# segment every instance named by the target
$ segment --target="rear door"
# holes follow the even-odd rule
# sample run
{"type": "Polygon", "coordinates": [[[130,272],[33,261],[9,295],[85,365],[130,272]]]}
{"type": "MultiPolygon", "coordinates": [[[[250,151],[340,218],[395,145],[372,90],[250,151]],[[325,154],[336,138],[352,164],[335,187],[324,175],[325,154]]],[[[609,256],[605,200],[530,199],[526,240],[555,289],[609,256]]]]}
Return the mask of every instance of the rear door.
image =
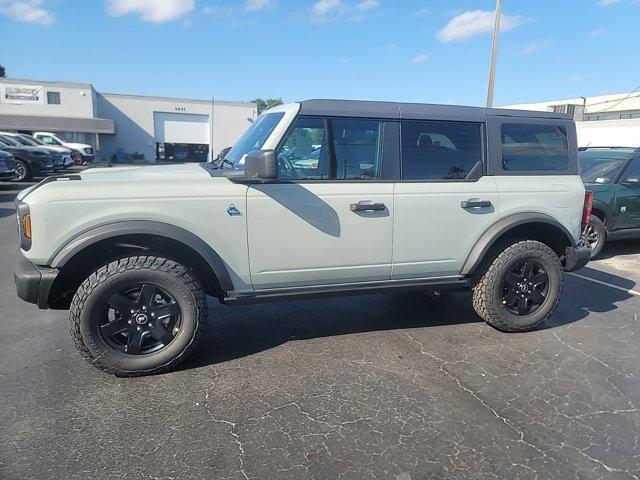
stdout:
{"type": "Polygon", "coordinates": [[[395,212],[393,267],[393,278],[445,277],[458,275],[470,251],[483,233],[498,220],[499,212],[498,194],[495,179],[484,175],[483,160],[484,154],[483,125],[479,122],[432,121],[405,120],[401,122],[401,180],[395,185],[395,212]]]}
{"type": "Polygon", "coordinates": [[[250,263],[252,283],[257,290],[367,282],[389,280],[391,271],[392,232],[394,210],[393,183],[382,181],[385,121],[365,119],[299,117],[293,124],[276,153],[278,160],[278,181],[252,185],[248,189],[247,205],[250,263]]]}

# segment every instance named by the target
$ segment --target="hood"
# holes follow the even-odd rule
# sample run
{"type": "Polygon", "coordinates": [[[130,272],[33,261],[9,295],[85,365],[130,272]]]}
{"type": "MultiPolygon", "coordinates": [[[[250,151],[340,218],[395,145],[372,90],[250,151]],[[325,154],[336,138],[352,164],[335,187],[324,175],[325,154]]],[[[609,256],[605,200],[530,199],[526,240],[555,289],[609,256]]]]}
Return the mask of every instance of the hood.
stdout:
{"type": "Polygon", "coordinates": [[[2,150],[1,147],[0,148],[0,160],[7,160],[12,158],[13,156],[13,154],[5,150],[2,150]]]}
{"type": "Polygon", "coordinates": [[[97,167],[84,170],[80,174],[82,180],[93,181],[140,181],[151,180],[156,181],[161,180],[194,180],[207,178],[211,177],[207,171],[199,164],[193,163],[188,164],[156,165],[129,165],[106,167],[97,167]]]}
{"type": "Polygon", "coordinates": [[[16,151],[19,152],[27,152],[31,153],[36,152],[43,152],[49,154],[52,152],[46,148],[48,147],[34,146],[2,146],[1,148],[6,151],[12,152],[16,151]]]}
{"type": "Polygon", "coordinates": [[[50,152],[56,153],[60,153],[64,155],[70,155],[72,151],[67,148],[58,146],[51,146],[47,145],[47,146],[42,145],[37,148],[43,148],[50,152]]]}
{"type": "Polygon", "coordinates": [[[92,146],[87,144],[75,143],[65,142],[64,145],[64,147],[69,148],[76,149],[80,149],[91,148],[93,151],[93,147],[92,146]]]}

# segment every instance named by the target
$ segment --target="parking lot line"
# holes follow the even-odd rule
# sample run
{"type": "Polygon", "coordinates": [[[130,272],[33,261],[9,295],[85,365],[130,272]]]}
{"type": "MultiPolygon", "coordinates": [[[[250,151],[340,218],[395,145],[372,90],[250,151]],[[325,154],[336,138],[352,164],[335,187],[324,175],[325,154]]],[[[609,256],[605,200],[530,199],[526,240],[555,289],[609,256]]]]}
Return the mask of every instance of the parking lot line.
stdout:
{"type": "Polygon", "coordinates": [[[616,289],[635,296],[640,296],[640,291],[635,290],[631,289],[626,289],[622,287],[614,285],[610,283],[595,279],[588,277],[575,273],[569,272],[569,276],[570,275],[592,282],[600,284],[608,287],[616,289]]]}

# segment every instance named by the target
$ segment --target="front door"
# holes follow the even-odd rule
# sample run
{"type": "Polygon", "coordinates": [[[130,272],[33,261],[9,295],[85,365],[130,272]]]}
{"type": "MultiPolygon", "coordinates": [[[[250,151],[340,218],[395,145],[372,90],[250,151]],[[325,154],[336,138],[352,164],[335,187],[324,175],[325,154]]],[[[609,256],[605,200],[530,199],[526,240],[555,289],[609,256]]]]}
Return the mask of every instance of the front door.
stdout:
{"type": "Polygon", "coordinates": [[[247,214],[251,276],[254,289],[263,289],[355,283],[388,280],[391,274],[393,212],[393,183],[381,183],[383,122],[365,119],[333,119],[313,117],[299,117],[276,152],[278,160],[278,182],[249,186],[247,197],[247,214]]]}
{"type": "Polygon", "coordinates": [[[402,180],[395,186],[395,210],[393,279],[412,278],[446,277],[458,275],[469,253],[481,235],[499,218],[497,185],[494,177],[482,177],[482,128],[480,123],[443,121],[403,121],[401,125],[402,149],[402,180]]]}
{"type": "Polygon", "coordinates": [[[640,229],[640,157],[636,157],[630,163],[622,175],[616,194],[616,202],[618,209],[619,220],[618,223],[618,228],[623,229],[640,229]]]}

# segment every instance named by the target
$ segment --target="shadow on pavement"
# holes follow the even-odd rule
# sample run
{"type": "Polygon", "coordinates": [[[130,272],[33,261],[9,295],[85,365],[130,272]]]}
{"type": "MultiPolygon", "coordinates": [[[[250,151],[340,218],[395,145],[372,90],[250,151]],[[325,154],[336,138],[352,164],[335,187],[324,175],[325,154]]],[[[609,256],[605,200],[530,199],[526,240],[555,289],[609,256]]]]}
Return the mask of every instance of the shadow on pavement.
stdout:
{"type": "Polygon", "coordinates": [[[596,260],[612,258],[619,255],[640,254],[640,239],[631,239],[627,240],[612,241],[605,244],[603,251],[598,256],[596,260]]]}
{"type": "Polygon", "coordinates": [[[8,217],[11,216],[15,215],[16,211],[13,209],[0,208],[0,218],[8,217]]]}
{"type": "MultiPolygon", "coordinates": [[[[438,300],[433,300],[421,293],[414,293],[390,294],[288,302],[239,307],[227,307],[216,304],[210,304],[209,323],[196,356],[181,368],[190,369],[240,358],[283,345],[290,341],[407,328],[434,327],[482,322],[471,306],[470,294],[462,292],[445,294],[438,300]]],[[[620,287],[614,288],[567,274],[565,293],[557,310],[542,330],[559,327],[583,320],[591,312],[602,313],[617,310],[618,304],[634,297],[622,289],[629,290],[635,286],[634,281],[586,268],[579,274],[620,287]]]]}

